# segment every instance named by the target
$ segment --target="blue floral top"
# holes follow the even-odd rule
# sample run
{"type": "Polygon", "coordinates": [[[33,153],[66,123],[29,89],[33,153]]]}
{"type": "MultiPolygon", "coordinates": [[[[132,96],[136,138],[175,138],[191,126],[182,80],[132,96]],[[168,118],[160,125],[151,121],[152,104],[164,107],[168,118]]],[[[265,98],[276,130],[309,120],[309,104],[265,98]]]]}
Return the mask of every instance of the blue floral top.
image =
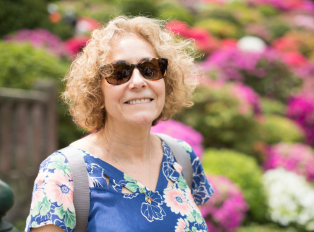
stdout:
{"type": "MultiPolygon", "coordinates": [[[[197,206],[205,203],[213,193],[213,189],[206,177],[199,159],[194,152],[189,144],[183,141],[177,140],[190,156],[193,170],[193,180],[192,189],[189,188],[181,172],[182,168],[175,160],[169,147],[163,141],[163,160],[155,193],[134,179],[102,160],[85,151],[78,149],[83,153],[89,177],[89,183],[91,194],[87,231],[180,231],[185,232],[208,231],[206,224],[197,206]],[[123,186],[134,193],[121,193],[123,186]],[[169,179],[175,183],[171,186],[167,187],[169,179]],[[109,183],[107,183],[105,176],[109,176],[109,183]]],[[[75,231],[76,217],[73,201],[73,181],[69,164],[64,155],[56,151],[41,163],[39,173],[34,184],[30,213],[27,219],[25,232],[29,232],[31,228],[35,228],[50,224],[55,224],[67,232],[75,231]]]]}

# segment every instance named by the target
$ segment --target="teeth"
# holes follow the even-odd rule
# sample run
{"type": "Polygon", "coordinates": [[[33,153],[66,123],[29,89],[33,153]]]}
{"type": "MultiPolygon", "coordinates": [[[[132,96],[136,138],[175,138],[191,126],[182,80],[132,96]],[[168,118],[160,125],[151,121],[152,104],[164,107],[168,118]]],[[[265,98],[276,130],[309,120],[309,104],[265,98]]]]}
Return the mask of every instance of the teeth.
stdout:
{"type": "Polygon", "coordinates": [[[133,104],[144,103],[152,101],[149,99],[136,99],[138,100],[133,100],[126,103],[131,104],[133,104]]]}

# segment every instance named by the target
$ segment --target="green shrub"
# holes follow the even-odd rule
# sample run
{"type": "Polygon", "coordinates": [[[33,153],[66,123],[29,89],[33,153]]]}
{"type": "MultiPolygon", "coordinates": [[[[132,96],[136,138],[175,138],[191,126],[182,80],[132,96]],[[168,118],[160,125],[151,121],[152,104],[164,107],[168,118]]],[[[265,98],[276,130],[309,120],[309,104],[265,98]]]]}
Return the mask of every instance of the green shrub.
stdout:
{"type": "Polygon", "coordinates": [[[221,88],[214,88],[202,86],[203,87],[198,88],[194,97],[193,102],[195,103],[193,107],[184,111],[180,114],[176,116],[176,118],[186,124],[191,126],[198,131],[201,132],[204,137],[204,147],[215,147],[219,148],[222,147],[229,148],[250,154],[252,154],[252,150],[258,136],[258,124],[255,120],[253,111],[252,110],[244,114],[239,112],[240,103],[238,99],[234,97],[231,85],[226,84],[221,88]]]}
{"type": "Polygon", "coordinates": [[[234,24],[228,21],[222,19],[210,18],[211,19],[207,19],[201,20],[194,25],[194,26],[199,27],[206,29],[210,32],[215,36],[222,38],[240,38],[242,35],[240,28],[239,28],[234,24]]]}
{"type": "Polygon", "coordinates": [[[49,30],[53,33],[59,35],[63,39],[70,38],[73,34],[73,29],[70,25],[66,24],[61,21],[57,23],[51,23],[49,19],[49,14],[47,10],[47,1],[43,0],[13,0],[15,1],[7,0],[0,0],[0,39],[5,35],[13,32],[20,29],[24,29],[45,28],[49,30]]]}
{"type": "MultiPolygon", "coordinates": [[[[43,78],[49,78],[55,80],[58,85],[59,91],[62,91],[61,79],[66,72],[69,65],[66,60],[59,59],[53,56],[47,51],[43,49],[38,49],[34,48],[28,44],[23,44],[0,42],[0,64],[1,69],[0,74],[0,87],[30,89],[36,80],[43,78]]],[[[58,139],[59,147],[65,147],[75,140],[79,138],[83,135],[83,132],[78,130],[67,113],[67,109],[59,100],[58,105],[58,117],[59,121],[58,130],[58,139]]]]}
{"type": "Polygon", "coordinates": [[[274,114],[285,115],[286,107],[282,102],[272,99],[265,98],[261,98],[261,110],[262,114],[267,114],[265,115],[274,114]]]}
{"type": "Polygon", "coordinates": [[[251,221],[263,222],[266,221],[265,216],[267,209],[266,203],[266,198],[263,187],[262,180],[262,171],[253,158],[241,153],[236,152],[231,150],[223,149],[209,149],[205,150],[202,162],[205,172],[216,175],[223,175],[227,177],[235,183],[241,188],[244,194],[246,200],[250,207],[248,214],[247,219],[251,221]]]}
{"type": "Polygon", "coordinates": [[[67,70],[68,65],[52,55],[47,51],[43,49],[37,49],[26,43],[21,43],[1,42],[0,40],[0,65],[1,69],[0,76],[0,87],[19,88],[28,89],[32,87],[36,79],[43,78],[52,78],[60,83],[61,78],[63,77],[67,70]]]}
{"type": "Polygon", "coordinates": [[[283,228],[280,227],[276,225],[271,224],[261,225],[256,224],[252,224],[250,225],[241,227],[235,232],[288,232],[298,232],[298,230],[292,227],[288,228],[287,227],[283,228]]]}
{"type": "Polygon", "coordinates": [[[260,126],[261,124],[260,130],[261,128],[261,137],[264,142],[268,144],[275,144],[281,142],[300,142],[304,141],[305,136],[303,131],[295,122],[288,118],[282,116],[276,115],[265,115],[262,120],[260,126]]]}
{"type": "Polygon", "coordinates": [[[155,4],[155,1],[151,0],[116,0],[114,1],[117,7],[121,10],[119,14],[123,13],[123,14],[135,16],[142,15],[148,16],[155,17],[158,15],[158,11],[155,4]]]}
{"type": "Polygon", "coordinates": [[[193,15],[191,14],[189,10],[177,2],[173,1],[160,1],[158,5],[158,18],[165,20],[178,20],[183,21],[189,24],[190,25],[192,25],[194,21],[193,15]]]}

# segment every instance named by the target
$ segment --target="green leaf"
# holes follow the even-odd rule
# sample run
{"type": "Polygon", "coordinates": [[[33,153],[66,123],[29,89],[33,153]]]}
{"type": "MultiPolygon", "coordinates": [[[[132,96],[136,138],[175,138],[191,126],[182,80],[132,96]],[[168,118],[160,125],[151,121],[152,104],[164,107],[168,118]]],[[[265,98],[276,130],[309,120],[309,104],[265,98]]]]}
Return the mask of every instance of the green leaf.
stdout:
{"type": "Polygon", "coordinates": [[[194,209],[192,213],[193,217],[197,220],[195,221],[199,224],[202,224],[203,222],[203,218],[200,214],[200,213],[195,210],[194,209]]]}
{"type": "Polygon", "coordinates": [[[55,209],[55,213],[60,219],[64,219],[63,218],[65,214],[65,211],[63,210],[63,206],[59,207],[56,207],[55,209]]]}
{"type": "Polygon", "coordinates": [[[42,202],[41,204],[40,213],[41,216],[45,216],[50,210],[51,204],[48,200],[47,197],[45,197],[42,202]]]}
{"type": "Polygon", "coordinates": [[[178,187],[182,189],[187,189],[188,187],[186,181],[182,175],[181,173],[178,179],[178,187]]]}
{"type": "Polygon", "coordinates": [[[192,152],[192,149],[190,145],[184,141],[178,143],[188,152],[192,152]]]}
{"type": "Polygon", "coordinates": [[[37,224],[36,220],[35,222],[34,220],[31,225],[32,228],[36,228],[37,224]]]}
{"type": "Polygon", "coordinates": [[[76,214],[74,213],[72,213],[67,210],[66,212],[65,210],[65,219],[64,219],[66,226],[72,229],[75,227],[76,223],[76,214]]]}
{"type": "Polygon", "coordinates": [[[126,188],[133,192],[136,192],[138,188],[138,185],[133,183],[127,183],[125,187],[126,188]]]}
{"type": "Polygon", "coordinates": [[[55,156],[51,157],[51,161],[54,161],[49,164],[49,169],[56,169],[64,172],[65,175],[68,172],[66,171],[71,172],[70,166],[69,163],[65,163],[65,157],[60,155],[61,156],[57,155],[59,156],[55,156]]]}
{"type": "Polygon", "coordinates": [[[195,219],[193,215],[191,214],[189,214],[186,219],[190,222],[193,223],[191,222],[195,222],[195,219]]]}
{"type": "Polygon", "coordinates": [[[192,228],[192,232],[197,232],[197,228],[193,226],[192,228]]]}
{"type": "Polygon", "coordinates": [[[33,206],[33,210],[32,208],[30,214],[33,216],[35,216],[39,214],[39,209],[40,203],[38,203],[34,208],[33,206]]]}
{"type": "Polygon", "coordinates": [[[128,175],[126,174],[124,174],[124,179],[128,181],[129,182],[137,183],[137,181],[128,175]]]}

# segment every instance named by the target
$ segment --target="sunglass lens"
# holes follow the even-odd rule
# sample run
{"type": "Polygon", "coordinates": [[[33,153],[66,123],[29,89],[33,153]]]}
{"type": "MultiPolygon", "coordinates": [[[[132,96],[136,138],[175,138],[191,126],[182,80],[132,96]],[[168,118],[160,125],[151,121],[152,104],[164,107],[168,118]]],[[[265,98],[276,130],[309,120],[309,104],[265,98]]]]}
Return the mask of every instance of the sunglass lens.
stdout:
{"type": "Polygon", "coordinates": [[[108,77],[105,79],[111,84],[116,85],[120,85],[126,83],[130,78],[132,74],[132,67],[129,65],[121,63],[111,65],[113,66],[113,73],[108,77]]]}
{"type": "Polygon", "coordinates": [[[157,80],[162,78],[162,74],[160,70],[158,62],[156,59],[151,59],[153,60],[142,62],[139,66],[140,71],[144,77],[150,80],[157,80]]]}

